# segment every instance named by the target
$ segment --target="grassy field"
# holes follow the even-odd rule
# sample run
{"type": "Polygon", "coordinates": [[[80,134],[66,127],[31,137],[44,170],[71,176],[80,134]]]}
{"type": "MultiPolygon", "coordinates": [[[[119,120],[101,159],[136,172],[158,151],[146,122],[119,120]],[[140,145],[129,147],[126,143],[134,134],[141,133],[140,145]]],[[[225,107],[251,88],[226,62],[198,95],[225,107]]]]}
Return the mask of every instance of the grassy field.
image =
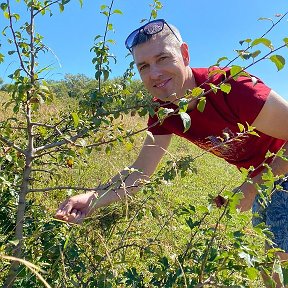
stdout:
{"type": "MultiPolygon", "coordinates": [[[[190,204],[200,208],[194,217],[200,217],[203,211],[208,205],[209,194],[215,196],[222,190],[231,190],[241,184],[241,176],[237,169],[212,155],[205,153],[194,145],[178,137],[174,137],[168,152],[159,166],[158,171],[170,160],[176,161],[182,157],[192,155],[194,159],[193,164],[193,170],[184,177],[177,176],[171,183],[163,183],[152,193],[142,191],[127,202],[113,204],[109,207],[100,209],[81,226],[67,225],[55,221],[53,216],[60,202],[69,196],[78,193],[70,190],[30,194],[29,199],[34,203],[28,208],[37,211],[27,220],[35,224],[35,228],[26,240],[26,258],[43,265],[44,259],[53,264],[47,264],[48,274],[47,278],[52,287],[87,287],[81,285],[81,281],[87,281],[99,268],[107,270],[106,277],[117,277],[128,267],[136,266],[143,273],[145,277],[149,277],[146,267],[156,261],[156,255],[160,253],[171,259],[183,250],[191,234],[190,230],[183,219],[178,214],[179,208],[190,204]],[[147,243],[152,243],[150,252],[143,256],[140,247],[147,247],[147,243]],[[65,241],[64,248],[59,248],[65,241]]],[[[100,183],[104,183],[117,173],[134,161],[146,136],[145,132],[134,137],[134,144],[132,148],[118,143],[108,156],[104,150],[99,151],[93,150],[90,154],[77,159],[73,168],[67,167],[61,167],[56,172],[58,176],[56,182],[54,177],[47,177],[43,175],[41,182],[33,185],[39,187],[52,187],[59,184],[86,187],[95,187],[100,183]]],[[[238,227],[244,231],[249,242],[255,241],[255,236],[250,223],[250,213],[246,213],[245,217],[228,219],[220,226],[219,231],[222,245],[229,245],[224,236],[238,227]]],[[[71,99],[59,99],[51,106],[42,108],[41,113],[42,120],[69,107],[73,109],[78,105],[71,99]]],[[[136,116],[127,116],[122,120],[126,127],[144,127],[146,120],[136,116]]],[[[221,209],[213,209],[203,224],[206,227],[214,227],[216,221],[221,213],[221,209]]],[[[261,281],[257,278],[245,287],[262,287],[261,281]]],[[[10,116],[11,111],[2,109],[1,120],[10,116]]],[[[263,242],[259,241],[259,253],[262,253],[263,242]]],[[[2,93],[0,96],[3,102],[6,96],[2,93]]],[[[126,287],[123,283],[117,287],[126,287]]],[[[35,279],[30,275],[31,281],[35,279]]]]}

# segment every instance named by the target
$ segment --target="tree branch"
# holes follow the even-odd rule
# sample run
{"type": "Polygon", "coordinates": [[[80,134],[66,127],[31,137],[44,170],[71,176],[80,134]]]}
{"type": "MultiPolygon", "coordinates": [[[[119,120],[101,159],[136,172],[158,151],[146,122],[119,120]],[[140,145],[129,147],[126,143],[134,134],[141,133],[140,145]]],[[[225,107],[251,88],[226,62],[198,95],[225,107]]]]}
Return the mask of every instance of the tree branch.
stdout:
{"type": "Polygon", "coordinates": [[[27,151],[25,151],[19,147],[11,141],[0,135],[0,141],[4,142],[6,145],[12,148],[13,148],[22,154],[24,154],[25,156],[26,152],[27,151]]]}
{"type": "Polygon", "coordinates": [[[8,9],[9,17],[9,26],[12,33],[13,39],[13,41],[15,45],[17,53],[20,63],[20,65],[23,70],[27,75],[31,76],[29,72],[26,68],[23,61],[19,48],[16,38],[15,32],[13,26],[11,14],[10,4],[10,0],[7,0],[8,9]]]}

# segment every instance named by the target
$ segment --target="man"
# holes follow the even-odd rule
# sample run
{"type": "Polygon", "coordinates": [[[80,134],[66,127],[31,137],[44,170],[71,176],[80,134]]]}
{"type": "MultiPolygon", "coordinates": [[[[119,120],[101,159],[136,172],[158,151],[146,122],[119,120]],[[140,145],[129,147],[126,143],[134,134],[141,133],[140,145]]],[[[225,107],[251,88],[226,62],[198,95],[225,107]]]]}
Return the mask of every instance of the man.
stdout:
{"type": "MultiPolygon", "coordinates": [[[[96,193],[87,193],[71,197],[61,204],[56,214],[56,218],[75,223],[81,223],[85,217],[101,206],[105,206],[112,202],[125,198],[126,194],[132,195],[138,190],[138,186],[153,173],[169,145],[172,135],[175,134],[185,138],[201,147],[210,151],[238,167],[248,168],[252,165],[256,168],[252,175],[253,184],[244,182],[240,188],[244,195],[239,208],[244,211],[250,209],[257,194],[255,184],[263,182],[261,177],[263,170],[260,164],[266,161],[265,156],[268,151],[275,152],[282,148],[287,150],[288,128],[282,125],[288,120],[288,103],[275,92],[269,88],[259,79],[252,81],[250,77],[241,76],[236,80],[230,79],[231,92],[226,94],[219,90],[215,93],[211,92],[206,95],[206,105],[203,112],[198,111],[197,107],[198,99],[191,99],[188,106],[187,112],[191,118],[191,128],[184,133],[183,125],[179,115],[168,116],[160,126],[157,116],[149,118],[148,125],[153,137],[147,137],[137,159],[131,167],[135,168],[132,173],[123,171],[114,177],[110,182],[119,184],[112,186],[108,184],[96,193]],[[218,145],[219,139],[225,134],[229,139],[235,137],[239,131],[238,122],[246,126],[246,122],[255,128],[260,137],[252,135],[246,135],[238,141],[229,141],[224,145],[218,145]]],[[[219,85],[223,79],[223,74],[216,74],[210,78],[209,69],[193,69],[189,67],[189,53],[187,44],[183,42],[179,31],[161,18],[150,22],[133,31],[126,40],[126,46],[132,54],[144,85],[163,107],[170,108],[176,111],[179,100],[185,96],[187,91],[200,86],[206,91],[210,90],[211,84],[219,85]]],[[[273,222],[273,214],[284,208],[276,206],[276,211],[268,207],[263,216],[269,218],[272,231],[278,233],[275,243],[288,253],[288,237],[285,233],[287,229],[279,229],[279,225],[273,222]]],[[[275,175],[285,175],[288,171],[288,163],[277,157],[270,164],[275,175]]],[[[288,193],[281,191],[274,194],[284,203],[288,203],[288,193]]],[[[226,78],[229,76],[230,70],[225,68],[226,78]]],[[[283,217],[288,228],[286,212],[283,217]]],[[[286,253],[282,253],[281,257],[286,258],[286,253]]],[[[253,206],[257,210],[257,201],[253,206]]],[[[283,186],[288,184],[284,182],[283,186]]]]}

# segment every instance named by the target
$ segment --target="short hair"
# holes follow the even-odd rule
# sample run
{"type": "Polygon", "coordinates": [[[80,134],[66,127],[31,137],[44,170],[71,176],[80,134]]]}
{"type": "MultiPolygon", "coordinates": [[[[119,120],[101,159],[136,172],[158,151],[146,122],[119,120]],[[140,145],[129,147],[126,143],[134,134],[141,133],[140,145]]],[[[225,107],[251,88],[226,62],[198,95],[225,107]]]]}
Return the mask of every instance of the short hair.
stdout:
{"type": "Polygon", "coordinates": [[[162,31],[152,35],[144,33],[144,31],[139,31],[132,44],[132,50],[137,46],[140,44],[146,43],[147,42],[151,39],[155,38],[157,35],[163,37],[167,40],[174,46],[178,48],[180,47],[183,42],[182,37],[179,31],[174,25],[167,23],[168,24],[165,23],[162,31]]]}

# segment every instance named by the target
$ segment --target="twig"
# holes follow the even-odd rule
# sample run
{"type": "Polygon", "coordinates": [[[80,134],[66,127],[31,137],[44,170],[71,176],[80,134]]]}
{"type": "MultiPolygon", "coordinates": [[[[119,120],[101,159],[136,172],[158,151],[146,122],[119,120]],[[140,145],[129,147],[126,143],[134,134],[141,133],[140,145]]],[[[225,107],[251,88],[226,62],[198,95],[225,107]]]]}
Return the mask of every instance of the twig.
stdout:
{"type": "Polygon", "coordinates": [[[10,4],[10,0],[7,0],[7,4],[9,16],[9,23],[10,29],[12,33],[13,39],[13,41],[15,45],[17,53],[20,63],[21,67],[26,74],[30,76],[31,76],[27,69],[26,68],[23,61],[19,48],[16,38],[15,32],[13,26],[11,13],[10,4]]]}
{"type": "Polygon", "coordinates": [[[30,189],[29,188],[28,193],[41,192],[45,192],[57,190],[70,190],[80,191],[78,190],[85,191],[94,191],[97,189],[95,188],[80,187],[66,186],[57,186],[55,187],[42,188],[30,189]]]}
{"type": "Polygon", "coordinates": [[[61,2],[62,1],[57,0],[57,1],[52,2],[48,4],[47,5],[42,7],[41,9],[37,10],[37,12],[33,14],[33,17],[38,16],[36,15],[42,12],[40,11],[42,11],[53,5],[53,4],[61,2]]]}
{"type": "Polygon", "coordinates": [[[11,141],[2,136],[0,136],[0,141],[4,142],[6,145],[12,148],[13,148],[19,152],[24,155],[26,155],[26,151],[22,149],[11,141]]]}

